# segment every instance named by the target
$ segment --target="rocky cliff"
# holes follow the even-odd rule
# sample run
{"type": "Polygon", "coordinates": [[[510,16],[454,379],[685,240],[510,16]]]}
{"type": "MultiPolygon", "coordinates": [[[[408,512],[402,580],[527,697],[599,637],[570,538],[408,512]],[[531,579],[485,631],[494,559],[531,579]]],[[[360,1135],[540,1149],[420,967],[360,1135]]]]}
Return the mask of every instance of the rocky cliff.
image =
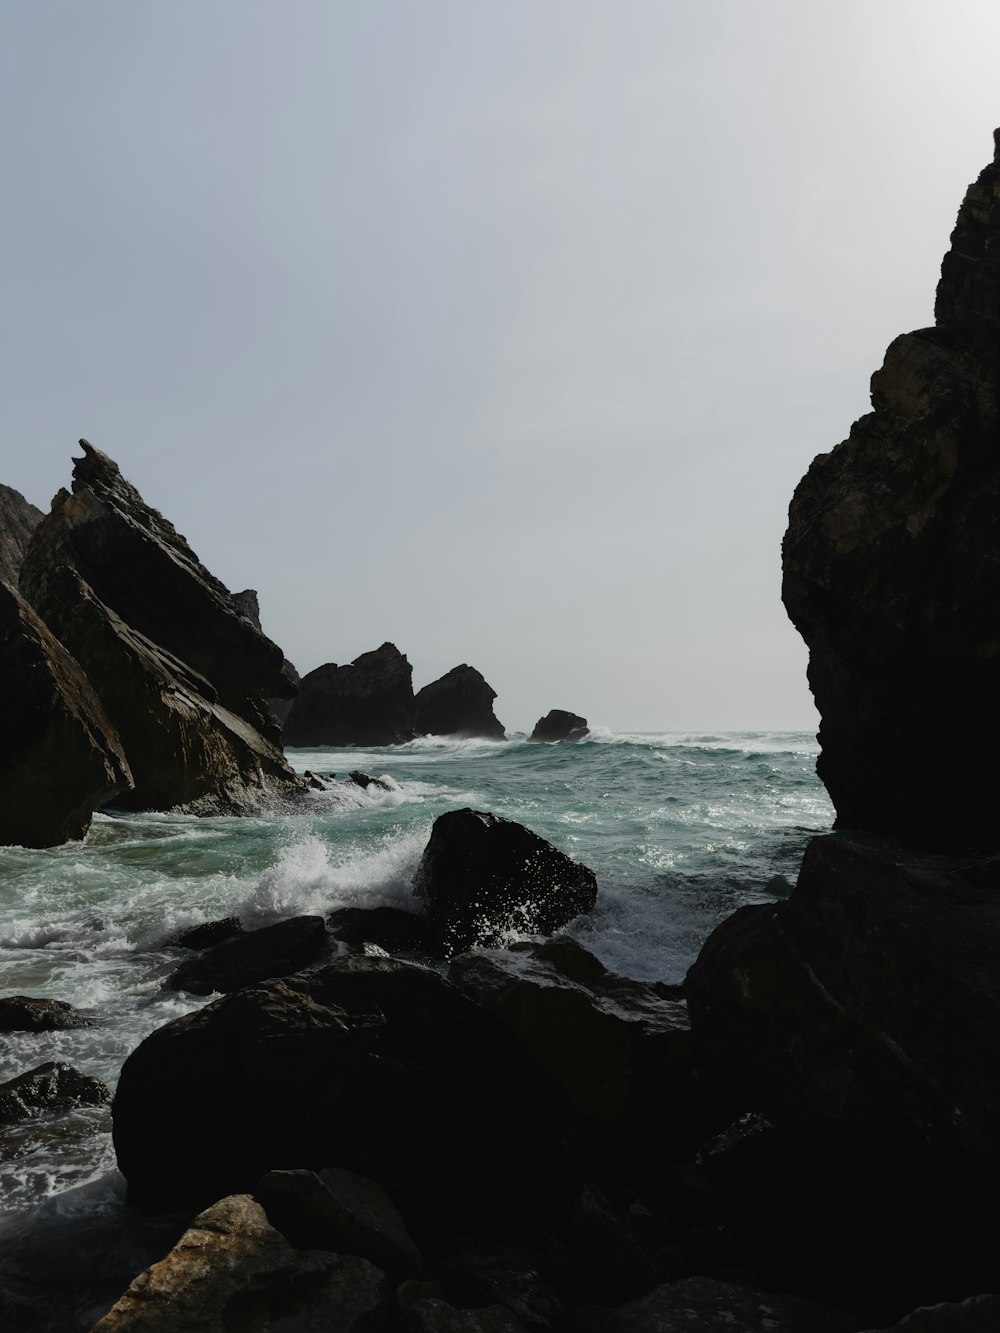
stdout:
{"type": "Polygon", "coordinates": [[[43,517],[43,513],[28,501],[19,492],[8,486],[0,484],[0,579],[16,587],[22,561],[33,531],[43,517]]]}
{"type": "Polygon", "coordinates": [[[315,746],[392,745],[413,739],[415,732],[415,706],[412,685],[412,666],[393,644],[386,642],[378,649],[361,655],[348,665],[324,664],[302,678],[299,693],[285,723],[283,736],[286,744],[293,746],[315,746]]]}
{"type": "Polygon", "coordinates": [[[996,520],[1000,507],[1000,147],[965,196],[938,285],[934,327],[905,334],[893,341],[871,383],[872,412],[855,423],[847,440],[815,460],[793,496],[783,550],[785,606],[810,649],[809,678],[821,719],[819,771],[837,809],[837,826],[891,834],[911,844],[946,851],[1000,846],[1000,547],[996,520]]]}

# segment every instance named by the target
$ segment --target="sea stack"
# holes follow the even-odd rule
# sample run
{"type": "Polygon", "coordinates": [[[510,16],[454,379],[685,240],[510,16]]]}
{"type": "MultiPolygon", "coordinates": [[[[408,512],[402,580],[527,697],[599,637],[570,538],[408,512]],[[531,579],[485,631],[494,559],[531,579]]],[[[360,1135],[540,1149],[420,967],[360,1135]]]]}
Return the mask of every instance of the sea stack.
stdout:
{"type": "Polygon", "coordinates": [[[573,743],[583,740],[590,732],[585,718],[564,710],[554,709],[537,721],[529,739],[536,742],[566,742],[573,743]]]}
{"type": "Polygon", "coordinates": [[[809,680],[821,716],[819,772],[837,809],[837,827],[891,834],[914,846],[943,851],[986,850],[1000,845],[1000,545],[996,523],[1000,505],[1000,161],[996,155],[965,194],[937,290],[934,326],[902,335],[891,344],[870,385],[873,411],[855,423],[847,440],[815,460],[793,497],[783,549],[785,606],[810,649],[809,680]]]}
{"type": "Polygon", "coordinates": [[[293,746],[383,746],[407,742],[415,737],[415,705],[412,687],[412,666],[393,643],[385,642],[376,650],[362,654],[348,665],[324,664],[302,678],[298,695],[284,725],[283,737],[285,744],[293,746]]]}
{"type": "Polygon", "coordinates": [[[462,663],[437,680],[423,687],[416,695],[416,728],[419,734],[505,740],[505,728],[492,711],[496,693],[477,669],[462,663]]]}

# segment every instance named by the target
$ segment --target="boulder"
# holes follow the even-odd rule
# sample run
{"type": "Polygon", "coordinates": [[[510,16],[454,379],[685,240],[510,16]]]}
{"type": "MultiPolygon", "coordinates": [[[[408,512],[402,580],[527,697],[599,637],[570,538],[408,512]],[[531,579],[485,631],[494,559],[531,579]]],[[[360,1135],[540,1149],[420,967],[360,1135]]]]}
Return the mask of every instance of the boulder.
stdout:
{"type": "Polygon", "coordinates": [[[551,934],[582,913],[591,911],[596,901],[597,885],[593,872],[523,826],[499,816],[466,808],[446,813],[436,820],[413,881],[415,892],[425,901],[428,920],[444,957],[473,947],[497,945],[511,934],[551,934]]]}
{"type": "Polygon", "coordinates": [[[383,1327],[390,1307],[391,1289],[384,1275],[364,1259],[294,1249],[267,1221],[262,1208],[245,1194],[223,1198],[199,1214],[169,1253],[138,1276],[111,1309],[92,1328],[97,1333],[216,1333],[220,1330],[322,1329],[327,1333],[370,1333],[383,1327]]]}
{"type": "Polygon", "coordinates": [[[387,781],[383,779],[372,775],[360,770],[351,770],[349,774],[350,780],[363,789],[367,790],[368,786],[375,786],[380,789],[385,790],[392,790],[392,785],[387,781]]]}
{"type": "Polygon", "coordinates": [[[11,487],[0,484],[0,580],[17,587],[20,568],[33,531],[45,515],[11,487]]]}
{"type": "Polygon", "coordinates": [[[243,926],[237,917],[228,917],[190,927],[178,933],[169,939],[166,944],[173,947],[182,947],[194,950],[204,950],[243,933],[243,926]]]}
{"type": "Polygon", "coordinates": [[[361,655],[348,665],[324,664],[302,678],[298,696],[286,721],[283,733],[285,744],[295,746],[381,746],[402,743],[413,739],[415,732],[415,708],[412,687],[412,666],[392,643],[385,642],[379,649],[361,655]]]}
{"type": "Polygon", "coordinates": [[[375,908],[341,908],[327,916],[327,924],[332,936],[352,947],[359,947],[367,943],[377,944],[391,955],[405,955],[422,960],[433,956],[433,942],[426,918],[387,905],[375,908]]]}
{"type": "Polygon", "coordinates": [[[120,737],[132,770],[134,789],[118,796],[124,809],[180,808],[199,813],[241,813],[302,790],[302,783],[283,760],[265,698],[292,691],[282,671],[280,651],[247,620],[222,584],[201,566],[189,545],[160,514],[148,507],[111,460],[83,440],[84,457],[75,461],[73,492],[59,491],[50,513],[35,530],[20,572],[21,590],[50,629],[79,662],[120,737]]]}
{"type": "Polygon", "coordinates": [[[589,733],[587,719],[563,710],[554,709],[537,721],[529,739],[536,742],[577,742],[583,740],[589,733]]]}
{"type": "Polygon", "coordinates": [[[563,1328],[565,1324],[565,1308],[562,1300],[540,1267],[537,1257],[519,1246],[481,1245],[450,1255],[440,1263],[441,1278],[451,1299],[464,1307],[503,1307],[528,1327],[536,1329],[563,1328]]]}
{"type": "Polygon", "coordinates": [[[0,695],[5,703],[0,719],[0,843],[44,848],[85,836],[94,810],[129,791],[134,780],[119,735],[77,660],[42,622],[30,605],[7,584],[0,582],[0,695]]]}
{"type": "Polygon", "coordinates": [[[448,974],[465,996],[498,1018],[572,1116],[633,1140],[648,1140],[697,1128],[703,1136],[726,1110],[726,1099],[720,1096],[720,1081],[699,1070],[685,1002],[661,998],[652,986],[609,973],[579,945],[572,948],[467,953],[453,959],[448,974]],[[582,980],[571,979],[558,965],[565,955],[569,970],[582,980]],[[596,968],[585,969],[584,962],[591,959],[596,968]]]}
{"type": "Polygon", "coordinates": [[[941,851],[988,850],[1000,846],[1000,563],[995,520],[1000,494],[1000,155],[967,191],[938,284],[934,327],[902,335],[891,344],[871,383],[872,411],[854,424],[846,441],[816,458],[793,496],[783,548],[783,597],[788,613],[809,647],[809,681],[821,716],[819,772],[837,809],[837,826],[891,835],[918,847],[941,851]]]}
{"type": "Polygon", "coordinates": [[[232,992],[271,978],[289,975],[316,962],[327,950],[328,940],[324,918],[317,916],[300,916],[251,931],[240,931],[209,948],[199,956],[181,963],[163,984],[163,988],[203,995],[232,992]]]}
{"type": "Polygon", "coordinates": [[[328,1168],[318,1172],[302,1170],[275,1170],[264,1175],[255,1187],[254,1195],[264,1208],[271,1223],[298,1249],[322,1249],[369,1259],[397,1282],[414,1277],[423,1269],[423,1261],[401,1217],[385,1190],[376,1181],[341,1168],[328,1168]]]}
{"type": "Polygon", "coordinates": [[[332,1163],[380,1182],[413,1226],[413,1218],[440,1211],[451,1216],[456,1200],[498,1178],[504,1143],[529,1116],[541,1115],[546,1100],[505,1032],[434,970],[388,958],[351,953],[326,967],[235,992],[152,1032],[125,1061],[114,1102],[114,1141],[131,1200],[146,1207],[194,1206],[225,1193],[250,1190],[268,1170],[292,1167],[320,1171],[332,1163]]]}
{"type": "Polygon", "coordinates": [[[747,1287],[700,1276],[663,1284],[645,1296],[619,1309],[601,1327],[608,1333],[807,1333],[855,1333],[859,1326],[857,1318],[849,1313],[783,1293],[760,1292],[747,1287]]]}
{"type": "Polygon", "coordinates": [[[454,668],[441,678],[423,687],[415,696],[416,714],[416,729],[419,734],[505,740],[505,729],[493,714],[493,703],[496,693],[476,669],[465,663],[454,668]]]}
{"type": "Polygon", "coordinates": [[[111,1092],[100,1080],[82,1073],[65,1062],[48,1062],[0,1085],[0,1125],[10,1125],[29,1118],[41,1112],[61,1112],[81,1106],[96,1106],[110,1104],[111,1092]]]}
{"type": "Polygon", "coordinates": [[[51,999],[15,995],[0,997],[0,1032],[41,1032],[66,1030],[94,1026],[94,1019],[65,1002],[51,999]]]}

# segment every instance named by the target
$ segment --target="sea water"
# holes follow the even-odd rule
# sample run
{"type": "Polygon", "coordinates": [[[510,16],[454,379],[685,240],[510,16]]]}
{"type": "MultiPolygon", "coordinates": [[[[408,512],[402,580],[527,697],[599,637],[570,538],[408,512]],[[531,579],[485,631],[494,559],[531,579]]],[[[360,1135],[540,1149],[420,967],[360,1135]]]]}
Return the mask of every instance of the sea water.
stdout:
{"type": "MultiPolygon", "coordinates": [[[[537,745],[515,735],[505,742],[422,740],[386,749],[289,750],[294,767],[337,776],[331,790],[310,792],[300,809],[254,818],[199,818],[173,814],[97,815],[85,842],[42,851],[0,847],[0,992],[64,1000],[91,1013],[97,1025],[61,1033],[0,1034],[0,1084],[47,1061],[65,1061],[114,1087],[124,1058],[151,1030],[209,1001],[162,989],[162,982],[188,952],[167,943],[180,929],[233,915],[251,929],[294,915],[385,905],[420,911],[410,883],[436,816],[467,805],[522,822],[595,871],[600,889],[595,912],[572,923],[568,931],[614,971],[640,979],[680,982],[713,925],[738,907],[788,894],[808,839],[829,829],[834,812],[815,774],[816,741],[803,733],[621,734],[597,731],[577,745],[537,745]],[[386,788],[357,786],[347,775],[355,768],[385,779],[386,788]]],[[[86,1109],[47,1123],[28,1122],[0,1134],[0,1255],[10,1238],[76,1218],[120,1213],[125,1189],[115,1168],[108,1109],[86,1109]]]]}

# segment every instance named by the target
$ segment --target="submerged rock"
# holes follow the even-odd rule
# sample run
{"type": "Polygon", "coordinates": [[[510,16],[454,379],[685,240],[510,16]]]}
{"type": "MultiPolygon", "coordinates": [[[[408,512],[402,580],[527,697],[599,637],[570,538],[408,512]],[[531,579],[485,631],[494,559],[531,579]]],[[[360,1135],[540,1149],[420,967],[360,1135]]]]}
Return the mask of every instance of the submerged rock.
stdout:
{"type": "Polygon", "coordinates": [[[50,514],[36,528],[21,570],[21,588],[39,616],[80,663],[121,741],[132,771],[135,787],[118,795],[117,805],[132,809],[184,808],[195,813],[242,813],[303,789],[283,758],[265,698],[292,690],[282,671],[280,651],[247,620],[222,584],[202,567],[182,536],[143,500],[106,456],[82,440],[84,457],[75,461],[73,492],[59,491],[50,514]]]}
{"type": "Polygon", "coordinates": [[[872,412],[855,423],[847,440],[815,460],[793,496],[783,548],[783,597],[789,615],[810,649],[809,680],[821,716],[819,772],[837,809],[837,826],[893,835],[915,846],[944,850],[997,848],[1000,840],[1000,565],[996,524],[1000,500],[1000,151],[967,192],[943,267],[935,305],[936,326],[897,337],[871,382],[872,412]]]}
{"type": "Polygon", "coordinates": [[[448,812],[436,820],[413,881],[416,892],[425,902],[427,918],[445,957],[478,945],[496,945],[511,934],[551,934],[577,916],[593,909],[598,888],[594,873],[524,826],[489,813],[465,809],[448,812]]]}
{"type": "Polygon", "coordinates": [[[78,662],[44,624],[27,602],[7,584],[0,583],[0,695],[5,703],[0,718],[0,843],[44,848],[85,836],[94,810],[131,790],[133,780],[120,737],[78,662]]]}
{"type": "Polygon", "coordinates": [[[537,721],[529,739],[536,742],[577,742],[582,740],[590,733],[586,719],[570,712],[554,709],[537,721]]]}
{"type": "Polygon", "coordinates": [[[11,487],[0,484],[0,580],[17,587],[20,568],[33,531],[44,516],[42,512],[11,487]]]}
{"type": "Polygon", "coordinates": [[[99,1079],[82,1073],[65,1062],[48,1062],[0,1085],[0,1125],[10,1125],[29,1118],[41,1112],[59,1112],[82,1106],[101,1106],[111,1102],[111,1092],[99,1079]]]}
{"type": "Polygon", "coordinates": [[[294,746],[379,746],[397,744],[413,739],[415,732],[415,707],[412,686],[412,668],[406,658],[393,644],[386,642],[378,649],[361,655],[348,665],[327,664],[319,667],[302,678],[298,695],[286,721],[283,734],[285,743],[294,746]]]}
{"type": "Polygon", "coordinates": [[[437,680],[423,687],[415,696],[416,712],[416,729],[419,734],[505,740],[505,729],[494,715],[493,704],[496,694],[479,671],[465,663],[456,667],[437,680]]]}

